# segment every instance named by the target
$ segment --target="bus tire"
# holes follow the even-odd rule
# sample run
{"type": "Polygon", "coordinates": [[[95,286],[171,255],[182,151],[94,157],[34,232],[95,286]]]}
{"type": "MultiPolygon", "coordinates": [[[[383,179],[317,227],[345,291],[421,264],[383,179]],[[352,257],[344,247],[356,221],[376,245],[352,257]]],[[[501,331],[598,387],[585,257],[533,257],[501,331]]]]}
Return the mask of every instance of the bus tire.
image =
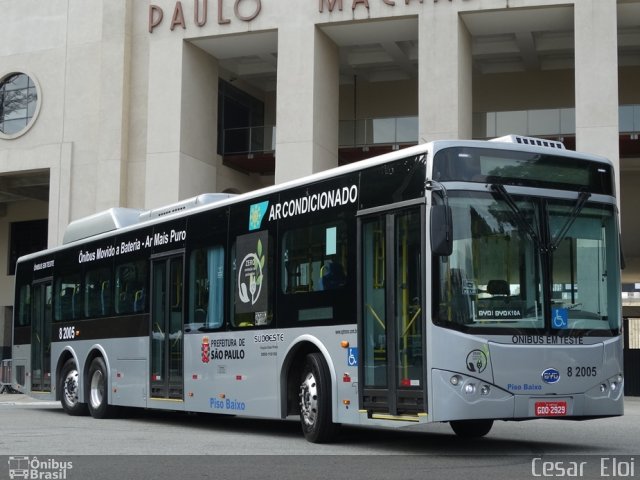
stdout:
{"type": "Polygon", "coordinates": [[[306,440],[312,443],[321,443],[331,441],[337,433],[337,425],[332,422],[331,393],[331,381],[328,367],[321,353],[311,353],[306,356],[300,383],[300,417],[302,429],[306,440]]]}
{"type": "Polygon", "coordinates": [[[108,391],[109,385],[106,365],[102,357],[96,357],[92,362],[90,366],[88,378],[88,405],[91,416],[97,419],[109,418],[114,416],[116,408],[108,404],[108,391]]]}
{"type": "Polygon", "coordinates": [[[89,414],[87,404],[79,402],[79,373],[74,359],[68,359],[64,364],[61,370],[59,385],[60,399],[63,410],[69,415],[74,416],[81,416],[89,414]]]}
{"type": "Polygon", "coordinates": [[[450,426],[457,435],[464,438],[477,438],[482,437],[489,433],[493,425],[493,420],[489,419],[481,419],[477,420],[467,420],[451,421],[450,426]]]}

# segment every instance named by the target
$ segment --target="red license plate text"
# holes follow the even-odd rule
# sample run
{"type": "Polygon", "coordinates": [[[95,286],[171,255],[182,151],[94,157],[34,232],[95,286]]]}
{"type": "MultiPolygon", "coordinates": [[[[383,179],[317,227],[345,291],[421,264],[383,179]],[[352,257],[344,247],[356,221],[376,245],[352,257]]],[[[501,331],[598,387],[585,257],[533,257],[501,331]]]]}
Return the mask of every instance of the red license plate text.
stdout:
{"type": "Polygon", "coordinates": [[[540,417],[546,417],[563,416],[567,415],[567,401],[540,401],[535,403],[535,416],[540,417]]]}

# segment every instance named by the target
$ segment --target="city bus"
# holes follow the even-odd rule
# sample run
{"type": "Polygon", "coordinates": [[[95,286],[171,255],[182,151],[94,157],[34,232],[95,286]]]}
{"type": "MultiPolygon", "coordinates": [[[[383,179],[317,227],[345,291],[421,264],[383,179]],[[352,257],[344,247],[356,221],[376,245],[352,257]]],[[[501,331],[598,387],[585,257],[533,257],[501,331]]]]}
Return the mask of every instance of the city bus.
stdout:
{"type": "Polygon", "coordinates": [[[59,401],[67,414],[107,418],[125,407],[284,419],[299,416],[303,435],[312,443],[334,439],[339,425],[402,427],[446,421],[458,436],[486,436],[495,420],[562,419],[578,420],[623,415],[623,363],[621,331],[620,244],[613,163],[603,158],[566,150],[560,142],[515,136],[486,141],[437,141],[400,150],[243,195],[207,194],[150,211],[115,208],[69,223],[61,246],[19,258],[16,271],[12,387],[36,398],[59,401]]]}

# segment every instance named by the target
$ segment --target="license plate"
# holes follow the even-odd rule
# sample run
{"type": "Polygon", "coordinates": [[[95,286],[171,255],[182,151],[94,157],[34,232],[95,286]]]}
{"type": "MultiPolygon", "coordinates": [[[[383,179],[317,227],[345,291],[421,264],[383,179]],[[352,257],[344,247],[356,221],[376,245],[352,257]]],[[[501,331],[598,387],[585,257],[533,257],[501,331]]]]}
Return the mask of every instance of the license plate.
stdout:
{"type": "Polygon", "coordinates": [[[567,415],[567,401],[539,401],[534,404],[535,411],[535,416],[540,417],[548,417],[563,416],[567,415]]]}

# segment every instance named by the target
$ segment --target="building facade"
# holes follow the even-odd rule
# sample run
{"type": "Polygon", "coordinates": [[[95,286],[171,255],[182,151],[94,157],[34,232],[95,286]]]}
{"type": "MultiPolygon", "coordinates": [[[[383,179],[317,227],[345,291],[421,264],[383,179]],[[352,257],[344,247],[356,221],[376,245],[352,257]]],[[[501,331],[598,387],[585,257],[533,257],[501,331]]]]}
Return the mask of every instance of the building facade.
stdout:
{"type": "Polygon", "coordinates": [[[59,243],[69,221],[115,206],[149,209],[207,192],[243,192],[292,179],[404,146],[445,138],[487,138],[512,133],[563,139],[567,147],[609,157],[617,167],[626,269],[622,276],[633,298],[636,284],[640,293],[640,225],[632,207],[640,201],[640,41],[640,0],[153,0],[0,0],[0,252],[0,325],[0,345],[9,346],[13,291],[13,264],[18,255],[59,243]]]}

